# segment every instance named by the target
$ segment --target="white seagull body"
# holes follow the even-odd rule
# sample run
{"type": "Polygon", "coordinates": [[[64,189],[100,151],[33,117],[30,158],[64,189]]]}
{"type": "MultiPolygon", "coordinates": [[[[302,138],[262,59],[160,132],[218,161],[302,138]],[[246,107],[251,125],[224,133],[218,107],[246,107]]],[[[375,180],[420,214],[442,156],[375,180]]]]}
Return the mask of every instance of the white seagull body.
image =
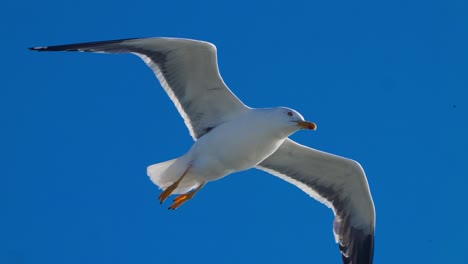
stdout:
{"type": "Polygon", "coordinates": [[[333,230],[345,264],[369,264],[373,263],[375,216],[375,210],[364,171],[358,163],[352,160],[323,152],[301,145],[289,139],[288,136],[300,129],[315,129],[315,124],[307,121],[296,111],[283,107],[256,109],[245,106],[226,86],[219,73],[215,46],[207,42],[186,39],[168,38],[139,38],[30,48],[39,51],[71,51],[117,53],[133,53],[140,57],[154,72],[182,116],[195,142],[188,152],[179,158],[149,166],[148,174],[153,182],[164,190],[158,199],[162,202],[173,193],[181,194],[170,208],[175,209],[190,199],[208,182],[216,180],[232,173],[252,168],[256,168],[266,171],[295,185],[314,198],[331,208],[335,214],[333,230]]]}

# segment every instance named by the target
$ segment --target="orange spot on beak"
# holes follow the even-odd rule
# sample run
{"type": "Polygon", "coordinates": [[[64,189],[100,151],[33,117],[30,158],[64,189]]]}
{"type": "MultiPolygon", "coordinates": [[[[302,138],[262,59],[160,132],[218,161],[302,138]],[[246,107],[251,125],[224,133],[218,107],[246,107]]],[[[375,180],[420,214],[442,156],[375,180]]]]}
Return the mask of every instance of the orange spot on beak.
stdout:
{"type": "Polygon", "coordinates": [[[297,121],[298,125],[303,129],[314,130],[316,130],[317,126],[314,122],[304,121],[297,121]]]}

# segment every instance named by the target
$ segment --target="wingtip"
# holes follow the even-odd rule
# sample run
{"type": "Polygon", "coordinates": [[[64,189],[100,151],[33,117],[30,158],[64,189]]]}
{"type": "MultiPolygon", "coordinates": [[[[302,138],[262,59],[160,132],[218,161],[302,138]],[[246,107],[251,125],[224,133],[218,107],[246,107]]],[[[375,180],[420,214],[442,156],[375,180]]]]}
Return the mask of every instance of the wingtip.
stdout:
{"type": "Polygon", "coordinates": [[[88,42],[60,45],[46,46],[32,47],[28,48],[29,50],[38,51],[81,51],[85,52],[88,51],[92,51],[97,52],[93,49],[95,46],[104,45],[118,43],[130,40],[135,40],[141,38],[129,38],[125,39],[111,40],[106,41],[88,42]]]}
{"type": "Polygon", "coordinates": [[[31,50],[36,51],[42,51],[47,50],[48,47],[30,47],[27,49],[31,50]]]}

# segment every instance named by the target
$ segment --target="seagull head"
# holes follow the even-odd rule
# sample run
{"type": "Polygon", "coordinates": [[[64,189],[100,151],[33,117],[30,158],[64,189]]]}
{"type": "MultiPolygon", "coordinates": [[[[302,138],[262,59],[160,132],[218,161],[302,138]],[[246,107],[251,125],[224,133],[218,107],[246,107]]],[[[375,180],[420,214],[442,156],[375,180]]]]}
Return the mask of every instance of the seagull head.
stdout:
{"type": "Polygon", "coordinates": [[[274,114],[271,121],[277,124],[281,127],[281,131],[288,136],[293,133],[299,130],[303,129],[312,130],[316,130],[317,126],[314,122],[306,121],[300,113],[295,110],[289,108],[283,107],[279,107],[277,108],[273,108],[272,111],[274,114]]]}

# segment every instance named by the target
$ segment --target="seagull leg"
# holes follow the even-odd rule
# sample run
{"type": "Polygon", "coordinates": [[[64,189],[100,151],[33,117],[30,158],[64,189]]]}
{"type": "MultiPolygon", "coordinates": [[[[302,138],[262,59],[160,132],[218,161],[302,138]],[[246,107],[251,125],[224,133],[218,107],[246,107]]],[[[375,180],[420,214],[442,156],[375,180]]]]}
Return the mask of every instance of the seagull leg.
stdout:
{"type": "Polygon", "coordinates": [[[202,183],[194,190],[190,192],[179,196],[174,199],[174,203],[167,209],[170,209],[175,210],[186,202],[194,197],[195,195],[206,183],[202,183]]]}
{"type": "Polygon", "coordinates": [[[189,167],[178,180],[164,190],[159,196],[159,198],[158,198],[161,204],[171,195],[178,186],[187,173],[190,167],[189,167]]]}

